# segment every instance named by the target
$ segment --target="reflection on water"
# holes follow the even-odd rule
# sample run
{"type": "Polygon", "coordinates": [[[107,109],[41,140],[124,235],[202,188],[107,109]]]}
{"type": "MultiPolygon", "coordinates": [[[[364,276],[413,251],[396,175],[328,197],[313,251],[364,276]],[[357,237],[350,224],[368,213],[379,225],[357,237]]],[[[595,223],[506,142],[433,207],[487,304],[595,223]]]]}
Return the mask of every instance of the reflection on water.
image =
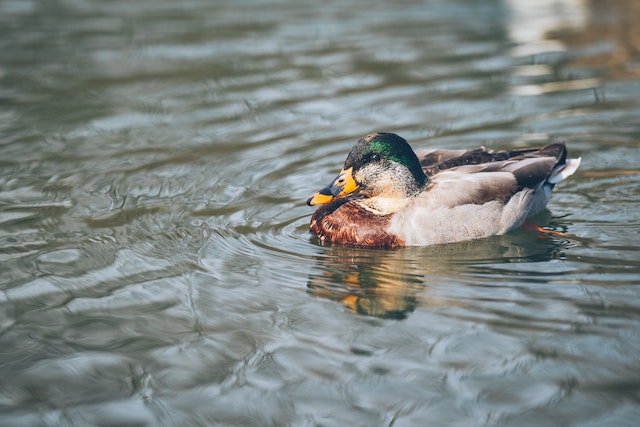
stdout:
{"type": "Polygon", "coordinates": [[[397,252],[389,251],[354,252],[348,249],[335,249],[329,257],[318,257],[317,273],[310,275],[308,286],[314,295],[341,302],[355,313],[390,318],[402,319],[417,306],[418,295],[424,288],[420,272],[411,270],[412,264],[402,257],[396,257],[397,252]]]}
{"type": "Polygon", "coordinates": [[[640,416],[638,229],[640,109],[637,0],[523,1],[337,2],[190,1],[183,2],[6,1],[0,6],[0,426],[365,425],[369,426],[456,425],[635,425],[640,416]],[[304,198],[332,176],[356,138],[374,131],[392,131],[405,137],[416,148],[516,148],[563,140],[584,161],[579,172],[555,191],[547,213],[535,221],[563,236],[520,230],[509,235],[449,245],[381,251],[321,245],[307,233],[311,212],[304,198]]]}
{"type": "MultiPolygon", "coordinates": [[[[434,292],[430,285],[450,281],[480,286],[487,278],[480,279],[476,284],[468,279],[473,276],[479,277],[478,271],[503,269],[501,280],[505,280],[510,276],[508,264],[534,264],[564,257],[563,248],[569,244],[569,240],[561,240],[544,234],[522,231],[506,236],[496,236],[486,239],[420,248],[406,248],[394,250],[355,250],[347,248],[333,247],[327,254],[315,257],[316,265],[309,277],[308,287],[313,295],[340,302],[355,313],[385,318],[403,319],[419,306],[429,308],[465,304],[464,299],[446,299],[434,292]]],[[[542,220],[545,214],[539,214],[536,219],[542,220]]]]}
{"type": "Polygon", "coordinates": [[[510,38],[516,43],[511,55],[521,59],[514,73],[519,82],[512,90],[516,95],[535,95],[576,90],[592,90],[598,101],[605,96],[602,92],[602,84],[608,79],[637,79],[640,75],[640,30],[631,17],[640,17],[640,7],[636,1],[624,0],[611,2],[595,0],[540,1],[534,9],[521,0],[508,1],[512,16],[508,27],[510,38]],[[571,71],[564,71],[569,64],[571,71]]]}

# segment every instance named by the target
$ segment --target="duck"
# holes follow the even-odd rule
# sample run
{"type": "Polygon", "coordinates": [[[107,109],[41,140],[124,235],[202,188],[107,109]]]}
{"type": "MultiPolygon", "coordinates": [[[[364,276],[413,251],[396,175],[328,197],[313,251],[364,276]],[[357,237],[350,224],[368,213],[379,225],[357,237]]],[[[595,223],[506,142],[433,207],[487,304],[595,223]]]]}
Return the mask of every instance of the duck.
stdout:
{"type": "Polygon", "coordinates": [[[566,145],[561,142],[554,142],[540,148],[531,148],[495,151],[480,147],[467,150],[429,149],[415,152],[404,138],[390,132],[374,132],[358,140],[348,154],[341,171],[331,183],[308,198],[307,205],[317,207],[310,220],[309,232],[323,243],[370,248],[394,248],[408,246],[425,246],[463,241],[504,234],[521,227],[527,218],[545,209],[555,185],[572,175],[579,167],[582,158],[568,159],[566,145]]]}

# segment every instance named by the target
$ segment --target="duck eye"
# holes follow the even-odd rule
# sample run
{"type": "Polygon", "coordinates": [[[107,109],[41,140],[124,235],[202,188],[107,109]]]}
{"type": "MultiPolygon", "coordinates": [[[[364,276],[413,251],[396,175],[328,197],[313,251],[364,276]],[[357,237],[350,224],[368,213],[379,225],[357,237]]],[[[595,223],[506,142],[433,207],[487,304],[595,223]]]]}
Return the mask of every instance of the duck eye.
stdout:
{"type": "Polygon", "coordinates": [[[373,153],[370,158],[371,160],[377,162],[378,160],[379,162],[381,158],[379,154],[375,153],[373,153]]]}

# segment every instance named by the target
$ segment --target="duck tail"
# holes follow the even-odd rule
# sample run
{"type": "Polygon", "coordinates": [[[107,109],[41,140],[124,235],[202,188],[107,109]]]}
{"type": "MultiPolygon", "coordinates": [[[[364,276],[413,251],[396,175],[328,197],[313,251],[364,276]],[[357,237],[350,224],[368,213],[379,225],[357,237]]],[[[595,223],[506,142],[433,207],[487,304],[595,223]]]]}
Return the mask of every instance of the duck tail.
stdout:
{"type": "Polygon", "coordinates": [[[556,143],[552,143],[542,148],[535,154],[540,155],[544,155],[556,158],[556,164],[546,180],[546,184],[553,186],[575,173],[579,166],[582,158],[568,159],[567,156],[567,151],[565,143],[561,142],[556,143]]]}
{"type": "Polygon", "coordinates": [[[581,157],[578,158],[570,159],[566,159],[565,163],[558,164],[551,174],[547,180],[548,183],[554,185],[562,181],[576,172],[581,162],[581,157]]]}

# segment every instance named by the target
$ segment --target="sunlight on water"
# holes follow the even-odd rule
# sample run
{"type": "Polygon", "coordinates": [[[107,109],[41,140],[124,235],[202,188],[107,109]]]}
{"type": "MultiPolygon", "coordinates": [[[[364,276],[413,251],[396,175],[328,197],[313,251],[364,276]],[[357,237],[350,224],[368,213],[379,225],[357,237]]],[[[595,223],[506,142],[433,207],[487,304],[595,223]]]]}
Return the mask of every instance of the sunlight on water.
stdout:
{"type": "Polygon", "coordinates": [[[0,2],[0,426],[163,425],[413,426],[417,425],[634,426],[640,417],[639,214],[640,80],[638,6],[633,0],[521,2],[362,2],[282,2],[94,2],[0,2]],[[308,233],[312,210],[304,201],[336,175],[355,140],[375,130],[397,132],[418,148],[523,148],[565,140],[571,157],[583,157],[579,172],[558,186],[547,210],[533,219],[557,235],[525,230],[481,240],[429,247],[375,250],[323,245],[308,233]]]}

